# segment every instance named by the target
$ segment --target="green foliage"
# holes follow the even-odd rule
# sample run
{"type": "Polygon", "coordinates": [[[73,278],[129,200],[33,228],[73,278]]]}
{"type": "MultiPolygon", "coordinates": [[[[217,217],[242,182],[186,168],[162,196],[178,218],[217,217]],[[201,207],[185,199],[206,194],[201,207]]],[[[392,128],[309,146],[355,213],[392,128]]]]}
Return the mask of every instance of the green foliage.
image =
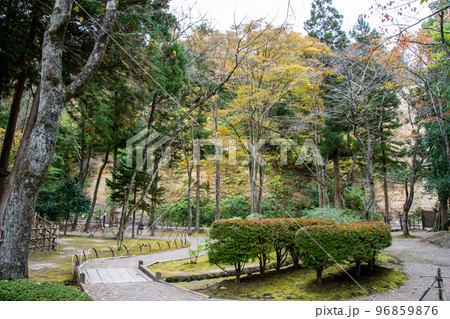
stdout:
{"type": "MultiPolygon", "coordinates": [[[[125,204],[126,197],[125,195],[129,193],[133,199],[128,203],[129,207],[135,204],[134,200],[139,195],[145,191],[149,179],[151,179],[151,175],[147,171],[144,164],[144,170],[136,172],[134,168],[127,166],[126,159],[126,154],[120,154],[118,157],[117,173],[113,174],[112,179],[106,179],[107,186],[113,191],[111,194],[111,200],[120,206],[125,204]],[[133,189],[129,190],[129,184],[134,173],[135,177],[133,189]]],[[[144,201],[139,207],[141,210],[150,211],[150,205],[144,201]]],[[[150,191],[152,192],[159,193],[164,190],[161,188],[157,188],[154,182],[150,191]]],[[[133,152],[133,157],[136,158],[136,152],[133,152]]]]}
{"type": "Polygon", "coordinates": [[[56,221],[58,217],[67,218],[76,213],[81,214],[88,213],[90,209],[90,200],[84,195],[76,182],[71,179],[57,179],[47,178],[43,186],[40,190],[36,205],[36,211],[39,215],[43,216],[52,221],[56,221]]]}
{"type": "Polygon", "coordinates": [[[355,211],[363,211],[364,207],[363,206],[363,202],[360,189],[355,187],[348,187],[344,189],[343,194],[347,207],[355,211]]]}
{"type": "Polygon", "coordinates": [[[362,15],[361,14],[358,18],[357,22],[353,28],[352,31],[349,32],[350,36],[358,42],[369,42],[373,40],[374,39],[379,38],[379,34],[377,30],[375,29],[371,29],[371,28],[362,15]]]}
{"type": "Polygon", "coordinates": [[[301,227],[312,225],[334,224],[334,221],[322,219],[291,219],[273,218],[271,219],[246,219],[220,220],[213,223],[210,230],[210,236],[211,240],[208,245],[210,262],[217,265],[234,264],[236,269],[240,271],[236,273],[238,281],[241,267],[250,261],[259,260],[261,272],[261,276],[264,276],[264,272],[266,265],[270,258],[272,252],[276,251],[277,261],[277,265],[281,265],[281,260],[288,250],[292,250],[294,245],[295,233],[301,227]],[[280,251],[284,249],[284,254],[280,251]]]}
{"type": "Polygon", "coordinates": [[[226,198],[221,201],[221,214],[224,219],[235,217],[245,218],[249,215],[251,210],[250,207],[250,203],[249,198],[244,195],[232,198],[226,198]]]}
{"type": "MultiPolygon", "coordinates": [[[[209,250],[209,258],[211,263],[219,265],[234,264],[236,269],[241,269],[242,265],[251,261],[259,260],[260,268],[260,275],[263,276],[266,265],[275,251],[278,271],[288,251],[295,266],[301,257],[302,265],[316,270],[319,281],[324,269],[335,263],[356,262],[358,266],[364,261],[372,263],[379,251],[391,245],[391,238],[389,225],[381,222],[355,222],[343,224],[336,224],[333,220],[325,219],[302,218],[290,219],[274,218],[272,219],[246,219],[222,220],[214,222],[210,230],[210,241],[207,246],[209,250]]],[[[235,273],[238,281],[240,272],[235,273]]]]}
{"type": "Polygon", "coordinates": [[[360,220],[360,214],[355,211],[347,209],[343,210],[342,208],[341,210],[329,207],[325,207],[323,208],[317,208],[310,210],[304,211],[304,217],[309,218],[322,218],[334,220],[338,223],[345,223],[352,222],[360,220]]]}
{"type": "Polygon", "coordinates": [[[312,1],[311,18],[304,23],[304,27],[309,36],[319,39],[322,42],[326,44],[333,50],[338,50],[343,48],[347,45],[348,41],[345,31],[341,30],[341,26],[343,17],[335,8],[331,6],[333,0],[316,0],[312,1]]]}
{"type": "Polygon", "coordinates": [[[5,301],[92,301],[91,297],[83,292],[78,291],[72,287],[63,285],[65,284],[46,282],[39,282],[27,279],[17,280],[7,281],[9,280],[0,281],[0,300],[5,301]]]}
{"type": "Polygon", "coordinates": [[[303,228],[296,233],[296,244],[302,255],[301,259],[304,266],[315,269],[317,273],[317,278],[320,283],[321,276],[324,269],[336,263],[343,263],[353,261],[359,266],[362,261],[366,261],[372,263],[378,252],[391,245],[392,238],[391,238],[389,225],[381,222],[354,222],[354,223],[330,225],[311,226],[303,228]]]}

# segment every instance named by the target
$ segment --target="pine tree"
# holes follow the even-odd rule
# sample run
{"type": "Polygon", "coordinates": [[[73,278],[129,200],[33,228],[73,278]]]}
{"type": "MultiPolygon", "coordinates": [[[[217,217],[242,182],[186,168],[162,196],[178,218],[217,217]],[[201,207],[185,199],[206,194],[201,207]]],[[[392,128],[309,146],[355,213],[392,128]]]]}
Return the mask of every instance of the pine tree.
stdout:
{"type": "Polygon", "coordinates": [[[341,28],[343,17],[338,11],[338,10],[331,6],[333,0],[314,0],[312,4],[311,15],[310,19],[304,23],[304,29],[307,31],[309,36],[319,39],[322,42],[329,46],[332,51],[340,50],[346,47],[348,43],[348,39],[345,32],[341,28]]]}

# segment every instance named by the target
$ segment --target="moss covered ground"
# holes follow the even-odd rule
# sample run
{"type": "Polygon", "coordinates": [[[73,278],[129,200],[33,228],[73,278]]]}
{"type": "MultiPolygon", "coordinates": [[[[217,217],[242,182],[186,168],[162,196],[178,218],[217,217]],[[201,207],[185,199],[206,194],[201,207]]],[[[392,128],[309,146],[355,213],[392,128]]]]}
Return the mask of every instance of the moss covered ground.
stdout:
{"type": "MultiPolygon", "coordinates": [[[[349,300],[366,296],[372,294],[384,292],[395,289],[405,282],[407,276],[401,270],[402,265],[399,260],[383,252],[379,258],[376,266],[371,270],[363,264],[360,278],[354,277],[355,271],[354,267],[350,265],[343,267],[345,271],[338,266],[330,267],[323,272],[323,285],[317,285],[315,271],[304,268],[297,269],[285,268],[278,272],[274,271],[268,271],[263,279],[257,274],[242,277],[240,283],[236,283],[233,277],[176,283],[180,286],[190,289],[218,298],[240,300],[349,300]]],[[[170,264],[156,264],[154,270],[161,271],[166,274],[179,272],[175,269],[192,272],[210,271],[217,268],[204,260],[199,261],[197,270],[195,265],[189,265],[187,260],[172,262],[170,264]]]]}

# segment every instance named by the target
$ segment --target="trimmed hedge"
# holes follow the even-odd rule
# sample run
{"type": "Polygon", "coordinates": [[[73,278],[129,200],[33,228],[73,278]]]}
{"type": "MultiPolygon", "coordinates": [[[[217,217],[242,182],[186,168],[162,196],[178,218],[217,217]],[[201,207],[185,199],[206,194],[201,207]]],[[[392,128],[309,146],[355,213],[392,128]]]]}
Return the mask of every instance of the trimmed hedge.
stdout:
{"type": "Polygon", "coordinates": [[[290,253],[295,265],[299,260],[298,249],[296,249],[295,234],[299,228],[314,225],[326,225],[335,224],[333,220],[303,218],[291,219],[273,218],[275,219],[246,219],[220,220],[213,223],[210,230],[210,236],[211,240],[208,246],[209,252],[208,256],[211,263],[219,265],[234,264],[236,272],[236,281],[239,282],[241,272],[245,264],[249,262],[258,260],[260,265],[260,277],[264,276],[266,265],[270,260],[270,253],[275,251],[277,260],[277,269],[279,269],[288,252],[290,253]]]}
{"type": "Polygon", "coordinates": [[[332,225],[308,226],[298,231],[296,235],[296,245],[301,249],[302,255],[302,265],[316,270],[317,276],[317,280],[320,284],[323,270],[328,267],[336,263],[355,262],[357,266],[357,275],[359,275],[361,262],[367,262],[372,266],[379,251],[391,245],[392,240],[389,225],[382,222],[352,222],[354,223],[332,225]]]}
{"type": "Polygon", "coordinates": [[[301,260],[302,265],[316,270],[318,282],[321,282],[322,273],[324,269],[336,263],[356,262],[358,273],[362,262],[368,262],[372,267],[378,252],[390,245],[392,240],[389,225],[381,222],[356,222],[345,224],[336,224],[334,220],[324,219],[301,218],[291,219],[275,218],[271,219],[246,219],[220,220],[213,223],[210,229],[210,241],[208,245],[210,263],[220,265],[234,264],[236,273],[236,281],[239,282],[242,269],[246,263],[258,260],[260,267],[260,277],[264,276],[266,266],[274,252],[278,271],[289,255],[295,268],[301,260]]]}
{"type": "Polygon", "coordinates": [[[90,296],[83,292],[78,291],[74,288],[60,283],[46,282],[39,282],[27,279],[23,279],[21,280],[6,280],[0,281],[0,300],[3,301],[91,301],[92,299],[90,296]]]}

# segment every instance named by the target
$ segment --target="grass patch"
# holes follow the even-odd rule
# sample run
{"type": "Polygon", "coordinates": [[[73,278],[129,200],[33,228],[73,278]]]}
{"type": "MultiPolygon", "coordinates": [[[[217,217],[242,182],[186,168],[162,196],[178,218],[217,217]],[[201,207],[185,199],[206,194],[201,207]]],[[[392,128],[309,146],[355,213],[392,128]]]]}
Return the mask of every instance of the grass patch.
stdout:
{"type": "MultiPolygon", "coordinates": [[[[112,257],[112,252],[107,248],[111,247],[114,251],[116,257],[121,256],[128,256],[126,251],[123,247],[120,252],[116,252],[116,240],[112,239],[96,238],[91,239],[81,236],[60,236],[58,251],[52,253],[38,252],[30,252],[28,261],[29,267],[29,277],[34,280],[41,281],[62,282],[69,283],[73,281],[74,277],[72,273],[72,257],[75,253],[81,260],[82,250],[86,252],[91,248],[96,248],[100,258],[112,257]]],[[[159,246],[155,244],[156,240],[144,239],[125,239],[123,243],[129,250],[130,255],[140,255],[141,253],[138,244],[142,245],[145,244],[153,245],[152,253],[160,251],[159,246]]],[[[168,244],[164,241],[159,240],[162,250],[168,250],[168,244]]],[[[95,253],[91,250],[89,255],[89,259],[96,258],[95,253]]],[[[149,247],[145,247],[142,254],[146,254],[150,253],[149,247]]]]}
{"type": "Polygon", "coordinates": [[[162,276],[166,277],[178,275],[191,275],[200,274],[212,271],[218,270],[218,267],[210,264],[206,255],[198,258],[196,264],[191,263],[189,259],[184,259],[172,261],[161,263],[156,263],[148,267],[148,269],[154,272],[161,272],[162,276]]]}
{"type": "MultiPolygon", "coordinates": [[[[377,265],[372,271],[364,264],[361,269],[361,276],[356,278],[358,285],[338,266],[330,267],[323,271],[323,285],[317,285],[315,271],[304,268],[297,269],[285,268],[278,272],[274,271],[267,271],[265,278],[261,279],[258,274],[249,276],[243,276],[239,284],[235,283],[234,278],[226,279],[215,279],[178,283],[179,286],[190,289],[218,298],[237,300],[315,300],[330,301],[349,300],[367,296],[366,292],[370,294],[385,292],[395,289],[405,282],[407,276],[401,270],[401,261],[385,253],[381,253],[377,265]]],[[[355,270],[353,266],[346,266],[345,270],[354,277],[355,270]]]]}

